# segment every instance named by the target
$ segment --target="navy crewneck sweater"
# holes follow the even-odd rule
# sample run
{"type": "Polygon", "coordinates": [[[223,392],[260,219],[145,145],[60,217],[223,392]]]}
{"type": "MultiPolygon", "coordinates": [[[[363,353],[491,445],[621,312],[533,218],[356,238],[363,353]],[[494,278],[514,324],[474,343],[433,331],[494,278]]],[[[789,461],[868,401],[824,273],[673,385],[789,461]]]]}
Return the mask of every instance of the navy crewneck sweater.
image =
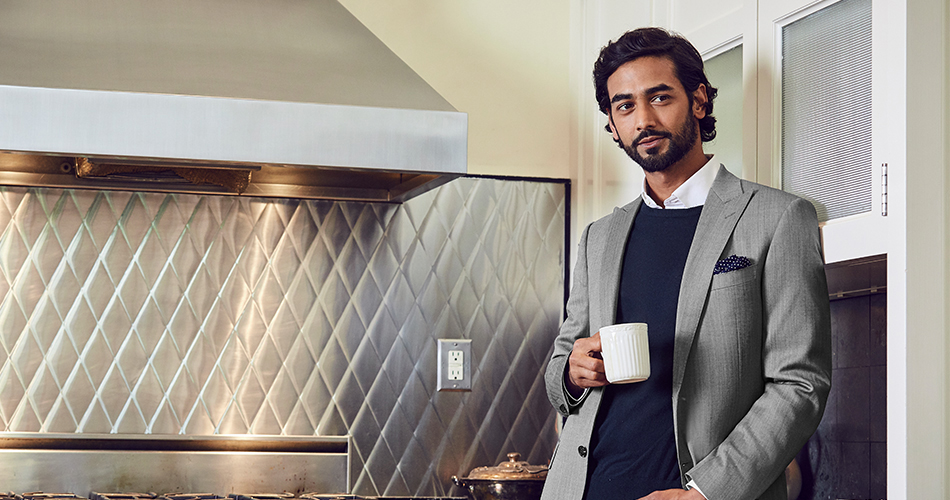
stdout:
{"type": "Polygon", "coordinates": [[[608,385],[605,389],[591,440],[586,499],[590,500],[632,498],[638,498],[654,491],[681,487],[674,435],[672,412],[672,371],[674,338],[678,295],[685,264],[702,208],[678,209],[655,209],[642,204],[637,214],[627,243],[623,261],[616,323],[647,322],[650,347],[651,378],[640,383],[608,385]]]}

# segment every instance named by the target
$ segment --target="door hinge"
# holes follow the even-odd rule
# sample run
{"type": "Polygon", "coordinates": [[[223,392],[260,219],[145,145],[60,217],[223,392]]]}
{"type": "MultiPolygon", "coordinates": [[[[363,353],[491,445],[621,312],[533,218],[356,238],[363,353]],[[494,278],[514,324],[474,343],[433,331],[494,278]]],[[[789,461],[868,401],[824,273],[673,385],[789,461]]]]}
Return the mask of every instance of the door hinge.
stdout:
{"type": "Polygon", "coordinates": [[[881,210],[882,216],[887,216],[888,210],[888,193],[887,189],[888,185],[887,172],[888,166],[887,162],[882,164],[881,193],[881,210]]]}

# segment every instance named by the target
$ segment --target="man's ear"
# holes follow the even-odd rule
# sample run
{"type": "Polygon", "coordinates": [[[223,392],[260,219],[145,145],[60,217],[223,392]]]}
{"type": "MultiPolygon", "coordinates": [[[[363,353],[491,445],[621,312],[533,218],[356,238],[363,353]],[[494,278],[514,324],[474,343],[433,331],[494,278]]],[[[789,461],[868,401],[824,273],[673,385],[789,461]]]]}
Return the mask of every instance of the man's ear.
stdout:
{"type": "Polygon", "coordinates": [[[707,97],[705,84],[700,83],[697,88],[693,93],[693,115],[698,121],[706,117],[706,105],[708,101],[707,97]]]}
{"type": "Polygon", "coordinates": [[[619,143],[620,139],[618,134],[612,117],[612,113],[608,111],[607,118],[608,116],[608,130],[612,133],[612,137],[615,142],[619,143]]]}

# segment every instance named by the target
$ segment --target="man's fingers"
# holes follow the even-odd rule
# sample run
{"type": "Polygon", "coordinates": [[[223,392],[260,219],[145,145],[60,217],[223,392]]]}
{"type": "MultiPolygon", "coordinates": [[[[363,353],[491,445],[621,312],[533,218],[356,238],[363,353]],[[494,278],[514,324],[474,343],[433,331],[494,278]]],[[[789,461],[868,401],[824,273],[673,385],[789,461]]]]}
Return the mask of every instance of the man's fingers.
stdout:
{"type": "Polygon", "coordinates": [[[581,354],[572,360],[572,365],[586,372],[590,372],[591,373],[584,378],[595,377],[599,374],[605,374],[605,370],[603,360],[598,357],[595,357],[590,354],[581,354]]]}
{"type": "Polygon", "coordinates": [[[569,359],[569,377],[572,384],[579,388],[597,387],[607,385],[604,366],[600,354],[601,347],[599,333],[593,337],[577,339],[569,359]]]}
{"type": "Polygon", "coordinates": [[[574,342],[573,351],[579,353],[583,352],[588,353],[600,353],[602,349],[599,331],[594,336],[579,338],[574,342]]]}

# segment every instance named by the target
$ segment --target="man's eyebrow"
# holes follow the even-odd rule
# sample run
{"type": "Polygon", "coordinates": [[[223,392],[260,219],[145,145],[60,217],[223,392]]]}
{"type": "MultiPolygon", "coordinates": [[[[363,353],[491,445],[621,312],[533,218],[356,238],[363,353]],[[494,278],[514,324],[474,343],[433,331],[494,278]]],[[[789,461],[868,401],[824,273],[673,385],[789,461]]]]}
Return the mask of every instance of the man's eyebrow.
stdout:
{"type": "Polygon", "coordinates": [[[649,95],[659,92],[671,91],[674,88],[669,85],[665,84],[660,84],[646,90],[644,94],[649,95]]]}
{"type": "Polygon", "coordinates": [[[628,93],[624,93],[626,94],[615,94],[611,99],[611,104],[616,103],[616,102],[633,98],[633,95],[628,93]]]}
{"type": "MultiPolygon", "coordinates": [[[[660,92],[664,92],[673,90],[673,87],[667,84],[663,83],[646,89],[643,93],[645,95],[651,95],[660,92]]],[[[612,104],[621,101],[631,99],[633,98],[633,94],[627,93],[618,93],[611,98],[610,103],[612,104]]]]}

